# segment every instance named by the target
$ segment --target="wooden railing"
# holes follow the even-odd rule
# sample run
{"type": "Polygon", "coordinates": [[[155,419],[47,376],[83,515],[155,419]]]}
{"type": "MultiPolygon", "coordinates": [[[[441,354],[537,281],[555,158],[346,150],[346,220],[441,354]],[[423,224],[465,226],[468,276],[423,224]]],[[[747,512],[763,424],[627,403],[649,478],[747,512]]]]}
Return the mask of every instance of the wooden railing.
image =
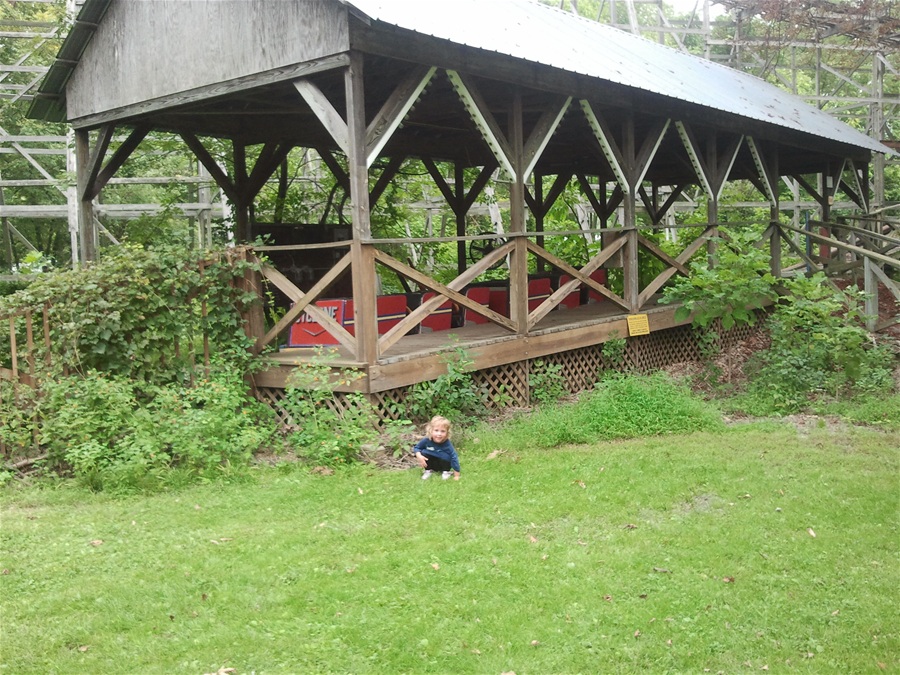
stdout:
{"type": "MultiPolygon", "coordinates": [[[[618,228],[586,231],[503,233],[503,242],[446,284],[439,281],[380,249],[378,245],[456,243],[484,239],[496,239],[497,235],[366,240],[361,246],[369,253],[356,259],[368,264],[384,267],[434,295],[424,301],[377,339],[376,354],[383,354],[440,307],[449,301],[512,333],[527,334],[571,293],[585,286],[618,306],[626,313],[639,312],[675,274],[688,275],[687,263],[715,234],[717,226],[704,226],[702,233],[674,257],[634,229],[618,228]],[[510,307],[523,298],[527,281],[524,256],[532,255],[570,277],[536,307],[525,313],[511,310],[509,318],[466,296],[465,289],[500,260],[518,255],[524,259],[516,264],[520,273],[510,275],[510,307]],[[631,241],[637,250],[648,253],[664,263],[667,268],[641,290],[635,293],[632,303],[590,276],[626,248],[631,241]],[[583,236],[587,232],[596,236],[603,232],[608,238],[602,250],[581,267],[576,268],[539,245],[536,241],[564,234],[583,236]]],[[[352,253],[348,252],[316,283],[306,292],[271,265],[261,264],[261,275],[284,294],[292,304],[286,314],[268,331],[258,336],[255,347],[257,353],[276,342],[304,312],[330,334],[336,342],[357,359],[362,352],[357,335],[351,333],[315,304],[319,300],[326,300],[329,287],[345,272],[360,273],[354,266],[352,253]]],[[[328,244],[258,247],[260,251],[306,250],[316,248],[350,247],[353,242],[344,241],[328,244]]]]}
{"type": "Polygon", "coordinates": [[[36,382],[36,350],[35,335],[41,333],[43,341],[45,358],[50,359],[50,340],[49,305],[45,304],[40,311],[39,323],[36,327],[35,311],[31,309],[26,309],[0,317],[8,328],[9,362],[0,364],[0,379],[34,386],[36,382]],[[18,322],[24,322],[24,331],[25,343],[23,348],[18,337],[23,333],[17,329],[18,322]]]}

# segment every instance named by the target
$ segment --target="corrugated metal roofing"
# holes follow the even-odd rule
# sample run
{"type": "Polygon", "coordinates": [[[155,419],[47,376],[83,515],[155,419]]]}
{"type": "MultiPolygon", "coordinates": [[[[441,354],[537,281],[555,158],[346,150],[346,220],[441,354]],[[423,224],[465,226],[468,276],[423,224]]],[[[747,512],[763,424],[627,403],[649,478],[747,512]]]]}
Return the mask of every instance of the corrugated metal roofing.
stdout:
{"type": "Polygon", "coordinates": [[[623,85],[882,153],[891,151],[882,144],[789,93],[756,77],[588,19],[530,0],[341,0],[370,19],[477,49],[500,54],[623,85]]]}

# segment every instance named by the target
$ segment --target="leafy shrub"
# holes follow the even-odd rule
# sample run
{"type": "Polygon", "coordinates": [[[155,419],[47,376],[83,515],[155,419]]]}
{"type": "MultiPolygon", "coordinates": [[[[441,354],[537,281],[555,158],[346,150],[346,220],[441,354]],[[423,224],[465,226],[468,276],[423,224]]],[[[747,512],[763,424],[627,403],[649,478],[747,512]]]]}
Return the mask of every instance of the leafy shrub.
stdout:
{"type": "Polygon", "coordinates": [[[538,409],[528,417],[517,420],[510,431],[538,447],[549,448],[567,444],[581,444],[604,440],[629,438],[716,429],[723,426],[718,411],[691,394],[689,390],[677,384],[662,372],[650,375],[629,375],[613,374],[601,381],[594,390],[583,394],[576,403],[538,409]]]}
{"type": "Polygon", "coordinates": [[[691,276],[677,278],[663,292],[662,303],[683,303],[675,312],[676,322],[692,317],[693,326],[704,328],[710,326],[716,319],[721,319],[722,328],[728,330],[738,323],[754,324],[756,319],[753,309],[762,307],[774,297],[774,279],[769,269],[769,253],[755,246],[758,236],[757,232],[727,230],[723,228],[721,237],[711,239],[719,244],[716,264],[710,268],[705,259],[693,261],[690,266],[691,276]]]}
{"type": "Polygon", "coordinates": [[[352,369],[344,369],[338,374],[334,374],[325,357],[320,354],[319,358],[297,365],[288,379],[282,405],[293,421],[292,430],[287,440],[298,454],[312,463],[330,466],[351,462],[358,459],[362,445],[376,442],[378,438],[377,419],[371,403],[360,393],[346,393],[342,406],[338,406],[333,385],[349,385],[361,377],[360,373],[352,369]]]}
{"type": "Polygon", "coordinates": [[[471,374],[474,363],[462,347],[458,347],[443,357],[448,371],[434,380],[418,383],[409,388],[406,399],[407,413],[414,422],[423,423],[435,415],[442,415],[456,423],[476,418],[484,413],[489,402],[487,394],[476,386],[471,374]]]}
{"type": "Polygon", "coordinates": [[[50,353],[45,353],[42,341],[36,344],[36,361],[59,372],[105,372],[152,384],[190,381],[196,362],[202,362],[204,332],[212,353],[227,351],[235,345],[242,346],[246,365],[248,340],[243,330],[240,310],[257,299],[237,283],[249,266],[234,251],[214,254],[171,247],[149,249],[125,245],[110,249],[100,262],[76,269],[43,274],[25,289],[0,299],[0,312],[50,307],[50,353]]]}
{"type": "Polygon", "coordinates": [[[823,274],[819,273],[809,278],[801,277],[785,281],[785,295],[779,299],[769,321],[772,345],[755,360],[755,372],[748,392],[747,403],[757,414],[794,412],[805,408],[815,396],[848,397],[858,393],[889,392],[892,386],[891,368],[892,355],[886,344],[878,345],[865,329],[861,312],[862,296],[858,293],[835,290],[828,285],[823,274]]]}
{"type": "Polygon", "coordinates": [[[568,393],[566,386],[565,379],[562,374],[562,366],[558,364],[548,363],[542,360],[536,360],[531,365],[529,376],[530,397],[532,401],[541,404],[553,403],[557,401],[568,393]]]}
{"type": "Polygon", "coordinates": [[[45,382],[39,411],[43,420],[40,439],[49,452],[51,463],[71,471],[75,478],[94,490],[159,487],[167,482],[166,471],[174,467],[189,475],[203,476],[220,467],[232,463],[245,465],[252,453],[271,440],[274,429],[271,409],[247,396],[241,375],[231,367],[212,371],[210,378],[188,387],[173,383],[155,388],[149,393],[125,377],[92,371],[81,375],[64,376],[45,382]]]}

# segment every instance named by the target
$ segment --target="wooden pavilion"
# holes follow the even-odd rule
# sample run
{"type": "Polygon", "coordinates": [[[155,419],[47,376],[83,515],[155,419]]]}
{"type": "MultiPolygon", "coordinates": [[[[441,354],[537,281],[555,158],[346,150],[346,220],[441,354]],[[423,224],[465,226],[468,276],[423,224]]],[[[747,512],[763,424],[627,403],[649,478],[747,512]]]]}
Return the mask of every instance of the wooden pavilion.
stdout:
{"type": "MultiPolygon", "coordinates": [[[[647,368],[695,354],[690,331],[674,321],[674,309],[657,303],[659,292],[717,233],[722,187],[731,180],[750,180],[771,203],[771,224],[764,236],[777,275],[785,232],[778,224],[779,177],[792,175],[817,200],[825,223],[838,191],[867,211],[869,161],[888,148],[763,81],[529,0],[471,0],[402,2],[387,0],[87,0],[30,110],[31,117],[68,121],[75,127],[82,260],[96,258],[98,241],[91,204],[149,131],[178,133],[233,204],[238,238],[250,242],[259,231],[252,214],[257,195],[292,148],[313,148],[331,169],[352,203],[352,225],[347,229],[298,227],[289,245],[266,247],[273,260],[286,251],[314,257],[322,263],[314,275],[298,279],[274,265],[264,266],[262,275],[293,303],[279,323],[267,329],[259,314],[247,319],[258,350],[293,343],[303,324],[340,353],[334,365],[359,367],[365,376],[355,387],[380,400],[401,401],[405,387],[441,374],[448,350],[465,347],[485,385],[518,401],[528,400],[528,371],[535,358],[561,363],[573,390],[592,384],[603,358],[599,346],[611,337],[627,337],[630,365],[647,368]],[[421,159],[456,218],[453,237],[396,240],[373,237],[370,212],[406,159],[421,159]],[[603,244],[587,263],[576,267],[545,249],[545,238],[577,233],[546,230],[545,217],[564,187],[578,180],[598,217],[599,227],[586,232],[603,244]],[[668,254],[648,236],[688,186],[701,186],[708,203],[706,227],[677,255],[668,254]],[[443,284],[388,252],[392,244],[455,241],[458,254],[457,277],[443,284]],[[509,182],[508,227],[502,236],[466,232],[467,214],[497,171],[509,182]],[[377,276],[389,271],[420,292],[398,311],[382,308],[377,276]],[[505,285],[485,291],[477,281],[490,267],[505,259],[509,272],[505,285]],[[230,142],[235,167],[229,174],[214,158],[207,139],[230,142]],[[658,260],[664,270],[649,280],[639,278],[639,265],[646,256],[658,260]],[[621,280],[615,291],[604,280],[612,268],[621,280]],[[453,307],[457,313],[449,326],[439,317],[453,307]],[[473,264],[467,253],[473,244],[483,255],[473,264]]],[[[261,392],[276,403],[291,367],[313,351],[300,345],[271,354],[277,365],[256,378],[261,392]]]]}

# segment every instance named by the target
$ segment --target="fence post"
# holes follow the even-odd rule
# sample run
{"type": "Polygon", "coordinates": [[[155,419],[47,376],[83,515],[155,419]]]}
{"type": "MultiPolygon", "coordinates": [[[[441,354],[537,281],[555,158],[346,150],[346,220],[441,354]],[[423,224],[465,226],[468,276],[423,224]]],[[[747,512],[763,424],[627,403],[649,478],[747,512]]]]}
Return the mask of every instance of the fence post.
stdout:
{"type": "Polygon", "coordinates": [[[877,326],[878,314],[878,280],[873,269],[874,262],[867,256],[864,259],[864,282],[865,304],[866,327],[869,332],[874,332],[877,326]]]}

